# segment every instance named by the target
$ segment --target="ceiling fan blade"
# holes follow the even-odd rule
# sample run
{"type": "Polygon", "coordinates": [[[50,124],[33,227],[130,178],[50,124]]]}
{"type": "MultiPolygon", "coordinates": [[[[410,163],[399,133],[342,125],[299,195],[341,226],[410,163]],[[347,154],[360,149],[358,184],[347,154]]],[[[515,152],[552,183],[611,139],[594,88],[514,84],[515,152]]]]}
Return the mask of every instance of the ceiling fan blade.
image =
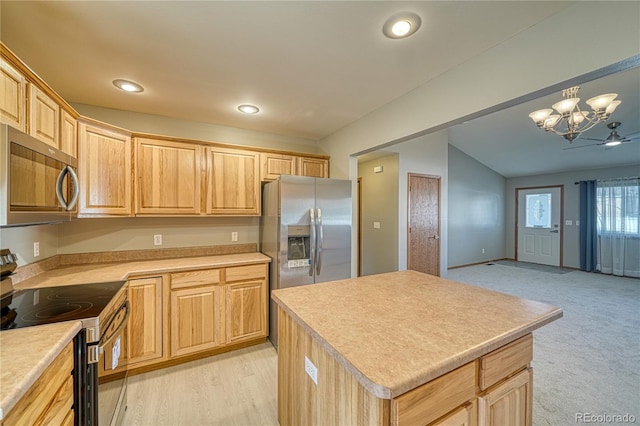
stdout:
{"type": "Polygon", "coordinates": [[[573,149],[584,148],[594,146],[604,145],[604,141],[600,143],[594,144],[580,145],[563,148],[563,150],[569,150],[573,149]]]}

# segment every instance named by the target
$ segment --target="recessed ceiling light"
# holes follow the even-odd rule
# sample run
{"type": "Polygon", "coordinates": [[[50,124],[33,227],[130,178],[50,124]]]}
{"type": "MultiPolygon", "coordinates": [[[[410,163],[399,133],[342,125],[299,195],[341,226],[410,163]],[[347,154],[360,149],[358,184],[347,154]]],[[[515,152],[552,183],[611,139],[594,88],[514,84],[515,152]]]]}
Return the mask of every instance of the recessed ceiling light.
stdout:
{"type": "Polygon", "coordinates": [[[393,15],[387,20],[383,26],[383,32],[385,36],[394,39],[398,39],[407,37],[415,33],[421,27],[421,18],[416,14],[412,12],[400,12],[393,15]]]}
{"type": "Polygon", "coordinates": [[[140,85],[134,82],[133,82],[126,80],[121,79],[117,79],[113,81],[113,84],[120,89],[127,92],[134,93],[139,93],[144,91],[144,88],[140,85]]]}
{"type": "Polygon", "coordinates": [[[236,108],[241,112],[247,114],[257,114],[260,110],[257,106],[248,104],[242,104],[244,105],[240,105],[236,108]]]}

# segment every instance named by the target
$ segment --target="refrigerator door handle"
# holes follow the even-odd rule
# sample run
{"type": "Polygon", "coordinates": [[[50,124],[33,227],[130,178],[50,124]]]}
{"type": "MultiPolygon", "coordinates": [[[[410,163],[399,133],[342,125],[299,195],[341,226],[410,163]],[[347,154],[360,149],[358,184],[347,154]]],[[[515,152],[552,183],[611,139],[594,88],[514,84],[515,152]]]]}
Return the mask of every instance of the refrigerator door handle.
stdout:
{"type": "Polygon", "coordinates": [[[316,237],[315,213],[313,208],[309,208],[310,222],[310,263],[311,261],[309,272],[309,276],[313,276],[315,267],[316,237]]]}
{"type": "Polygon", "coordinates": [[[323,233],[322,214],[321,209],[318,208],[317,211],[318,235],[318,240],[316,256],[317,257],[316,266],[316,274],[320,276],[322,265],[322,261],[323,239],[323,233]]]}

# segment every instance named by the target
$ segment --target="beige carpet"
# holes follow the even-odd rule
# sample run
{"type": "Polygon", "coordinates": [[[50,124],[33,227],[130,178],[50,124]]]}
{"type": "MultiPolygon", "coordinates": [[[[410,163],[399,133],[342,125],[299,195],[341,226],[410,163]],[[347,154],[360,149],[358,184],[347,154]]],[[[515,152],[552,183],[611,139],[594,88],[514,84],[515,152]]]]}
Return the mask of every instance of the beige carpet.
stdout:
{"type": "Polygon", "coordinates": [[[561,307],[564,312],[564,317],[534,332],[534,426],[551,425],[555,426],[585,423],[594,424],[616,424],[626,418],[640,425],[640,280],[577,271],[559,274],[496,264],[473,266],[449,271],[447,278],[526,298],[545,302],[561,307]]]}

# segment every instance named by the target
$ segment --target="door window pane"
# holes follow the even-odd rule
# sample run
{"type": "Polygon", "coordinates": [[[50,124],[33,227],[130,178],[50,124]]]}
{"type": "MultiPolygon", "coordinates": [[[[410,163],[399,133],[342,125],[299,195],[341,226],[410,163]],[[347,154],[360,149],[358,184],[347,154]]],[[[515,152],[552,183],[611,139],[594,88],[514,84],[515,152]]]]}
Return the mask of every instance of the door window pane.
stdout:
{"type": "Polygon", "coordinates": [[[551,228],[551,193],[545,193],[543,194],[526,194],[526,217],[525,226],[528,228],[551,228]]]}

